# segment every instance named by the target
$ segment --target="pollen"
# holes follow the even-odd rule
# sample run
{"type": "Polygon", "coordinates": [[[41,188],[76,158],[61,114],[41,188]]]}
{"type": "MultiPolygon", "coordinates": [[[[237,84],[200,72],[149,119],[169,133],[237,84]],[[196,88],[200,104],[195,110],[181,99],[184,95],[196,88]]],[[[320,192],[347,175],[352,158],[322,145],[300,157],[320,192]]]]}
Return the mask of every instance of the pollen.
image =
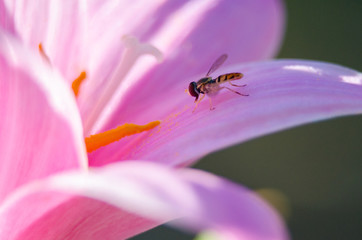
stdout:
{"type": "Polygon", "coordinates": [[[159,121],[154,121],[144,125],[139,125],[127,123],[116,128],[100,133],[85,138],[85,142],[87,151],[89,153],[114,142],[119,140],[124,137],[132,135],[146,131],[148,131],[158,126],[161,122],[159,121]]]}
{"type": "Polygon", "coordinates": [[[79,76],[73,81],[72,86],[73,91],[76,97],[78,96],[79,92],[79,90],[80,86],[86,77],[86,72],[84,71],[82,72],[81,72],[79,76]]]}
{"type": "Polygon", "coordinates": [[[38,43],[40,44],[38,46],[40,55],[49,63],[50,63],[50,59],[49,58],[45,52],[43,48],[42,43],[38,43]]]}

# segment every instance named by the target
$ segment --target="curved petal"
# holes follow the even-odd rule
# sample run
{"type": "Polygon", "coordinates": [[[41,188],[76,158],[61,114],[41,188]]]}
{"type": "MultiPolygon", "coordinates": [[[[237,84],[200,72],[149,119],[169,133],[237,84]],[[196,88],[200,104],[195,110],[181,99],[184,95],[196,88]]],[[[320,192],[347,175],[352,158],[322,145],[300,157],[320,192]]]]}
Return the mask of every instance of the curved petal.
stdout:
{"type": "Polygon", "coordinates": [[[83,197],[77,197],[63,192],[49,191],[38,189],[39,191],[30,194],[22,198],[11,206],[0,208],[0,225],[2,230],[0,236],[2,239],[15,240],[25,240],[42,239],[46,240],[61,239],[86,239],[90,240],[105,239],[125,239],[157,226],[155,222],[125,211],[113,206],[97,200],[83,197]]]}
{"type": "Polygon", "coordinates": [[[183,91],[187,84],[177,84],[170,90],[173,96],[168,99],[146,99],[144,111],[139,113],[133,122],[146,121],[158,119],[163,121],[159,127],[149,132],[127,138],[89,154],[90,165],[100,165],[121,160],[132,159],[145,159],[171,165],[186,165],[214,151],[267,134],[303,124],[339,116],[362,113],[362,74],[353,70],[332,64],[318,62],[298,60],[280,60],[274,61],[254,63],[245,65],[236,65],[220,72],[231,72],[235,71],[244,73],[244,78],[233,83],[248,85],[242,88],[233,87],[228,84],[224,85],[249,95],[248,97],[240,96],[225,89],[221,90],[218,95],[213,98],[213,103],[216,107],[214,111],[209,111],[209,103],[206,98],[193,113],[194,100],[183,91]],[[145,109],[149,106],[156,106],[152,108],[145,109]]]}
{"type": "MultiPolygon", "coordinates": [[[[243,62],[261,60],[273,57],[280,45],[284,29],[284,10],[282,2],[277,0],[269,1],[258,0],[254,1],[246,1],[242,0],[231,3],[227,1],[186,1],[182,2],[176,1],[169,1],[155,11],[152,16],[153,21],[149,21],[140,28],[133,34],[142,40],[154,44],[164,53],[165,61],[158,65],[155,61],[151,62],[145,59],[135,66],[130,75],[121,86],[119,93],[121,100],[117,102],[112,116],[105,128],[109,129],[131,120],[139,111],[143,111],[144,99],[156,97],[170,97],[169,90],[176,84],[194,76],[203,77],[214,60],[222,54],[227,53],[229,58],[226,64],[233,64],[243,62]]],[[[92,102],[92,99],[88,99],[84,102],[92,102]]],[[[87,118],[87,113],[81,115],[87,118]]],[[[92,98],[94,93],[87,97],[92,98]]]]}
{"type": "Polygon", "coordinates": [[[32,180],[44,177],[56,172],[88,165],[82,135],[82,128],[74,97],[69,89],[57,73],[48,68],[39,57],[35,57],[32,52],[25,48],[17,41],[0,31],[0,123],[0,203],[4,198],[4,196],[18,186],[32,180]]]}
{"type": "MultiPolygon", "coordinates": [[[[16,207],[25,203],[33,205],[37,210],[39,201],[28,201],[29,196],[40,195],[46,191],[55,191],[54,197],[64,191],[100,200],[141,216],[152,219],[158,223],[181,217],[175,224],[196,231],[204,229],[210,229],[221,234],[230,235],[237,239],[247,239],[254,240],[258,239],[281,240],[288,238],[282,221],[274,211],[252,192],[244,188],[235,185],[227,181],[202,171],[189,169],[170,169],[154,163],[138,162],[128,162],[113,164],[100,169],[94,170],[89,173],[66,173],[52,177],[46,181],[33,184],[13,195],[0,210],[0,216],[9,218],[8,222],[4,221],[0,223],[12,226],[16,215],[10,214],[16,207]]],[[[72,219],[65,224],[69,227],[65,230],[69,236],[84,237],[86,225],[84,221],[99,221],[98,231],[107,234],[109,230],[106,225],[102,225],[103,221],[107,221],[107,212],[95,220],[92,215],[87,215],[87,219],[79,224],[78,219],[85,216],[73,216],[77,224],[75,229],[72,219]]],[[[63,224],[37,221],[41,225],[50,232],[57,233],[59,228],[66,228],[63,224]]],[[[28,233],[32,233],[34,226],[25,230],[21,236],[29,236],[28,233]]],[[[91,202],[82,198],[84,206],[91,202]]],[[[35,208],[24,208],[25,213],[29,211],[35,208]]],[[[51,214],[60,214],[57,209],[51,214]]],[[[94,235],[92,239],[99,239],[94,235]]],[[[131,231],[131,227],[127,230],[131,231]]]]}

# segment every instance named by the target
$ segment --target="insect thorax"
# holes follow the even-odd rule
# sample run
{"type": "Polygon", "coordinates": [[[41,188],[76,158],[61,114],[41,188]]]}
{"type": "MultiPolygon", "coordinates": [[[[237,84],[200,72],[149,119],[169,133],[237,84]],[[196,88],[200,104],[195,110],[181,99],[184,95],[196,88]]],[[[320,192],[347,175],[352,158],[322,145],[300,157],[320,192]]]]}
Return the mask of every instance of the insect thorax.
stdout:
{"type": "Polygon", "coordinates": [[[202,83],[207,83],[213,79],[210,77],[203,77],[205,78],[201,78],[201,79],[197,81],[197,85],[204,84],[202,83]]]}

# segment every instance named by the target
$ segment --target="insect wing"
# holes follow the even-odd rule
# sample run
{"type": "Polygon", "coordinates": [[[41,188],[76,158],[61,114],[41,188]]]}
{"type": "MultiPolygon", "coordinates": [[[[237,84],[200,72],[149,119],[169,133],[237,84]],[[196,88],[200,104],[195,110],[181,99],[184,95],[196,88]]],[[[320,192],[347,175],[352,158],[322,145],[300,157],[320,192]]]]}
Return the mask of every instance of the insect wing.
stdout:
{"type": "Polygon", "coordinates": [[[208,76],[221,66],[225,61],[227,58],[227,54],[224,54],[220,56],[212,65],[206,75],[207,76],[208,76]]]}

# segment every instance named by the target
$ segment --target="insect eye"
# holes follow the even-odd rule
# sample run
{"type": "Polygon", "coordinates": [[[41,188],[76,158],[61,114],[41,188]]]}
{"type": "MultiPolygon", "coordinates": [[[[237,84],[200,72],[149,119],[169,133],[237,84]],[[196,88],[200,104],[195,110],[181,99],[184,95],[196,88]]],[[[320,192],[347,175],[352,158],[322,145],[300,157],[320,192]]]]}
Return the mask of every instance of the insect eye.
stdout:
{"type": "Polygon", "coordinates": [[[189,88],[188,90],[191,96],[192,96],[196,98],[195,101],[198,99],[200,92],[197,90],[197,86],[196,82],[192,82],[189,84],[189,88]]]}

